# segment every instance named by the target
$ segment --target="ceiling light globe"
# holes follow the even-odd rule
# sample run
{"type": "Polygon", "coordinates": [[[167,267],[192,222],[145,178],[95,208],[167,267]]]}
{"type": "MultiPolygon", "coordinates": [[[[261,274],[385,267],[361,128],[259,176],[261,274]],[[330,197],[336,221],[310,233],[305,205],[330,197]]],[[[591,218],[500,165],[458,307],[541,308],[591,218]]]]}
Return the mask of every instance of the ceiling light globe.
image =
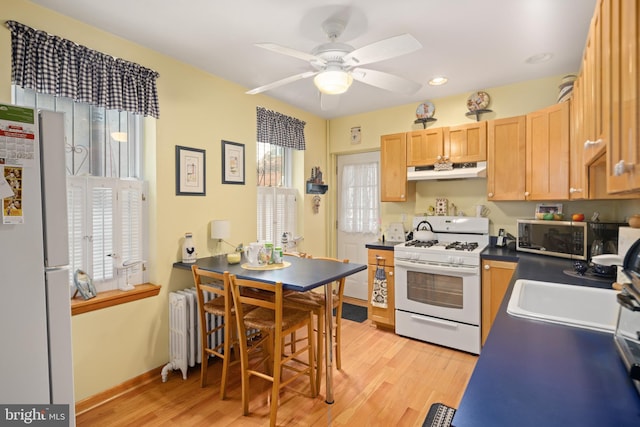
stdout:
{"type": "Polygon", "coordinates": [[[347,91],[353,81],[352,77],[348,72],[337,70],[331,70],[329,71],[324,71],[316,75],[314,79],[314,83],[320,92],[332,95],[341,94],[347,91]]]}

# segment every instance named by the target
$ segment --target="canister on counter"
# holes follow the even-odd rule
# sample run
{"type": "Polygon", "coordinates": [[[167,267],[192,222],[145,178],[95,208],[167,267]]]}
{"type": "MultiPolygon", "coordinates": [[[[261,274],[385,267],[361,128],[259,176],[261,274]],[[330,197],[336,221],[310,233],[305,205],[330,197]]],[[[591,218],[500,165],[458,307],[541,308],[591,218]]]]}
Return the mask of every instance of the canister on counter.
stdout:
{"type": "Polygon", "coordinates": [[[279,264],[283,262],[283,252],[282,247],[275,247],[272,259],[273,259],[273,263],[279,264]]]}

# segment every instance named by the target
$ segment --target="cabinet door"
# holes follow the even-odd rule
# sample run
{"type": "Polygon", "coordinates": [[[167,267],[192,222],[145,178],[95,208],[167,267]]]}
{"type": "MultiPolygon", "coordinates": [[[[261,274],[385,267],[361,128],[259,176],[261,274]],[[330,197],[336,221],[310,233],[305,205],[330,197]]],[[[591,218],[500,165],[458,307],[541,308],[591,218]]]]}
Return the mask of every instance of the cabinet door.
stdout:
{"type": "Polygon", "coordinates": [[[403,202],[407,200],[409,187],[407,179],[406,148],[406,133],[399,133],[397,134],[381,136],[381,149],[380,153],[381,175],[381,201],[403,202]]]}
{"type": "Polygon", "coordinates": [[[580,73],[574,84],[573,92],[571,101],[571,117],[570,158],[569,199],[574,200],[583,199],[587,198],[588,192],[587,184],[586,167],[584,160],[584,140],[582,131],[583,127],[583,110],[582,83],[582,73],[580,73]]]}
{"type": "Polygon", "coordinates": [[[612,69],[611,96],[612,100],[611,121],[613,128],[611,134],[611,139],[607,153],[607,189],[609,193],[615,193],[640,190],[640,148],[638,144],[640,120],[640,106],[638,101],[639,81],[638,58],[640,47],[638,40],[640,36],[639,7],[637,1],[623,1],[621,2],[611,2],[611,28],[619,31],[611,31],[612,69]]]}
{"type": "Polygon", "coordinates": [[[481,121],[476,123],[445,128],[444,136],[445,150],[445,154],[452,163],[477,162],[487,160],[487,125],[486,121],[481,121]]]}
{"type": "Polygon", "coordinates": [[[526,145],[525,124],[525,116],[518,116],[514,117],[488,121],[487,162],[487,200],[524,200],[525,186],[525,149],[526,145]]]}
{"type": "Polygon", "coordinates": [[[515,269],[517,263],[492,260],[482,260],[482,318],[481,325],[482,344],[484,344],[496,315],[499,310],[515,269]]]}
{"type": "Polygon", "coordinates": [[[409,132],[407,135],[407,166],[421,166],[430,165],[435,164],[439,157],[444,155],[444,149],[443,128],[435,128],[409,132]]]}
{"type": "Polygon", "coordinates": [[[393,255],[393,251],[368,249],[368,256],[368,319],[384,327],[395,328],[395,297],[393,255]],[[378,264],[384,267],[387,283],[387,308],[374,306],[370,303],[373,290],[374,279],[378,264]]]}
{"type": "Polygon", "coordinates": [[[569,115],[570,111],[569,103],[563,102],[526,115],[526,189],[525,196],[527,200],[567,200],[569,191],[569,115]]]}

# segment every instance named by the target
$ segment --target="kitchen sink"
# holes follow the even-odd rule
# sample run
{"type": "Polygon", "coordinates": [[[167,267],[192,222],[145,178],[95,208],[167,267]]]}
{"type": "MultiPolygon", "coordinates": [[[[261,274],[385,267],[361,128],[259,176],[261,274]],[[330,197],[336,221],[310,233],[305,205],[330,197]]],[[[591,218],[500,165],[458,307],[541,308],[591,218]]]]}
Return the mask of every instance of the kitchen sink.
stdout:
{"type": "Polygon", "coordinates": [[[553,323],[613,333],[616,325],[619,308],[616,298],[618,291],[584,286],[520,279],[515,282],[513,291],[509,301],[507,311],[510,315],[553,323]]]}

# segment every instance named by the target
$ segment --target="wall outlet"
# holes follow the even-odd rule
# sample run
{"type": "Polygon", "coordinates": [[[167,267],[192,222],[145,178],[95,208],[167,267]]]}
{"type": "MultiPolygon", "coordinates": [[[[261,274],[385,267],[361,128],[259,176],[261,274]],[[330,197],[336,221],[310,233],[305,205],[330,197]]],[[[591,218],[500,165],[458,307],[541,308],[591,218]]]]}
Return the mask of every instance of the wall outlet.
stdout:
{"type": "Polygon", "coordinates": [[[406,222],[407,218],[407,214],[406,213],[402,213],[401,216],[401,220],[403,223],[406,222]]]}

